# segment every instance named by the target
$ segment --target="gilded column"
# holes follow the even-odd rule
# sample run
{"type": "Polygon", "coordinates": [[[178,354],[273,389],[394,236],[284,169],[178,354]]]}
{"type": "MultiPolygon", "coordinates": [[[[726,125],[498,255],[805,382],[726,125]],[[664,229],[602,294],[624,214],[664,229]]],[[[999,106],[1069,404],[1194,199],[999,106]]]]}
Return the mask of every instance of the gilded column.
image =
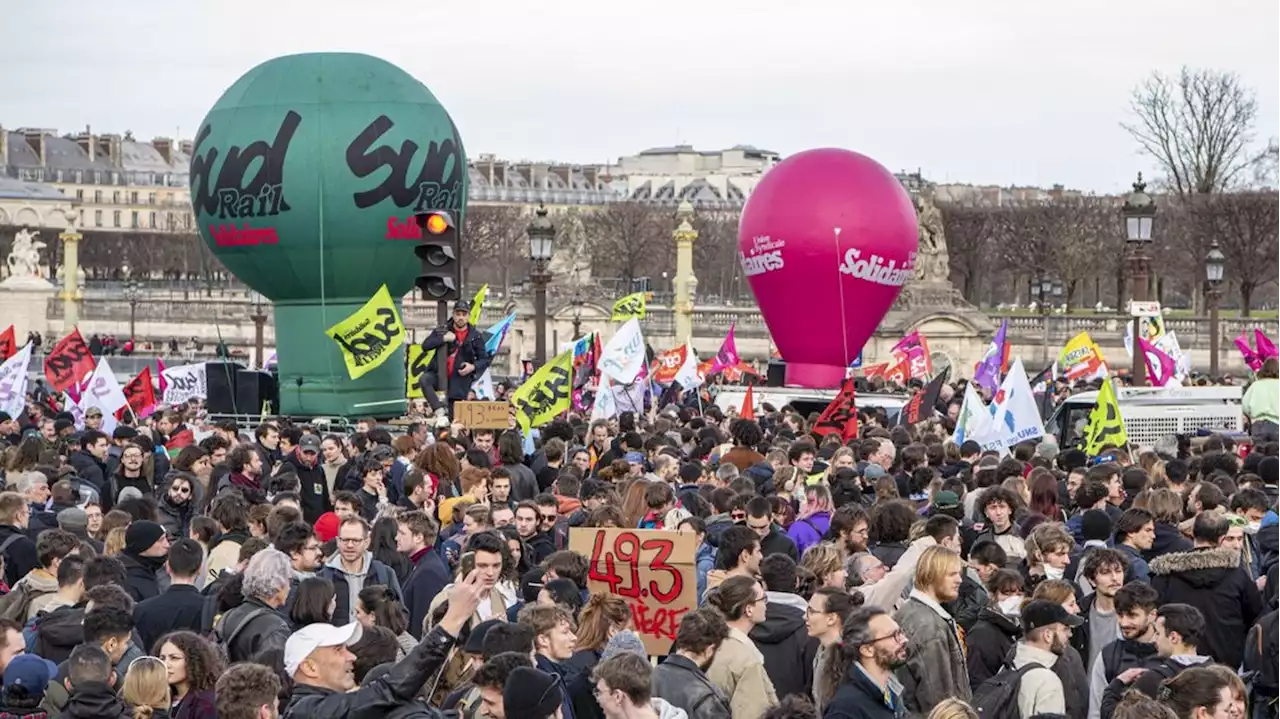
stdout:
{"type": "Polygon", "coordinates": [[[64,212],[67,223],[67,229],[58,236],[63,243],[63,288],[61,296],[63,301],[64,332],[70,332],[78,323],[78,309],[82,294],[79,284],[78,244],[82,238],[81,234],[75,231],[75,225],[79,214],[72,208],[64,212]]]}
{"type": "Polygon", "coordinates": [[[691,342],[693,305],[697,284],[697,280],[693,271],[693,246],[698,234],[690,222],[693,215],[693,206],[687,200],[680,203],[677,213],[678,224],[673,234],[677,249],[674,285],[675,296],[673,306],[675,318],[675,335],[677,344],[691,342]]]}

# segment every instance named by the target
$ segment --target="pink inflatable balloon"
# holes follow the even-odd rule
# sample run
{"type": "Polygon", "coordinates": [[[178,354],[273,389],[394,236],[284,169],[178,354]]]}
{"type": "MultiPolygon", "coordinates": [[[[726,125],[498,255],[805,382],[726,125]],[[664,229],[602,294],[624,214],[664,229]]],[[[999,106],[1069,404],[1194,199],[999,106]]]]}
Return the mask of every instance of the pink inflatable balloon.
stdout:
{"type": "Polygon", "coordinates": [[[774,341],[787,363],[787,383],[810,387],[836,387],[913,273],[918,246],[917,219],[911,199],[897,178],[877,162],[859,153],[826,147],[792,155],[768,172],[752,193],[742,213],[739,230],[740,261],[774,341]]]}

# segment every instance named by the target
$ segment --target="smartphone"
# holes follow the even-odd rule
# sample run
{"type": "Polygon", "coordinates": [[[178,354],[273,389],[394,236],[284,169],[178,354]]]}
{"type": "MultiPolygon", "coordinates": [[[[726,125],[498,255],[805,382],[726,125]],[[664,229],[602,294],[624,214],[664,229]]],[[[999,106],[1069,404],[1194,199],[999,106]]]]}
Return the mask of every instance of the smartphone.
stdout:
{"type": "Polygon", "coordinates": [[[475,568],[475,552],[465,552],[461,557],[459,562],[460,572],[459,577],[465,579],[475,568]]]}

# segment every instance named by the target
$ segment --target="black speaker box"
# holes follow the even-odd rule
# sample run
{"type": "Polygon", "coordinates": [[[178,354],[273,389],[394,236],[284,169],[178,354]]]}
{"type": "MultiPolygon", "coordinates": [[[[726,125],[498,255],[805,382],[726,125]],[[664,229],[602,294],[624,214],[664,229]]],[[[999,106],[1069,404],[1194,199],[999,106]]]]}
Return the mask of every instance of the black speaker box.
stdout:
{"type": "Polygon", "coordinates": [[[780,387],[785,385],[786,369],[786,361],[777,357],[769,360],[766,373],[766,386],[775,387],[780,387]]]}
{"type": "Polygon", "coordinates": [[[236,391],[238,373],[244,370],[243,366],[235,362],[211,361],[206,363],[206,372],[207,392],[206,407],[211,414],[257,414],[260,410],[260,406],[242,405],[236,391]]]}
{"type": "Polygon", "coordinates": [[[235,395],[237,408],[241,413],[250,414],[260,414],[262,404],[261,393],[260,372],[245,369],[236,371],[235,380],[235,395]]]}

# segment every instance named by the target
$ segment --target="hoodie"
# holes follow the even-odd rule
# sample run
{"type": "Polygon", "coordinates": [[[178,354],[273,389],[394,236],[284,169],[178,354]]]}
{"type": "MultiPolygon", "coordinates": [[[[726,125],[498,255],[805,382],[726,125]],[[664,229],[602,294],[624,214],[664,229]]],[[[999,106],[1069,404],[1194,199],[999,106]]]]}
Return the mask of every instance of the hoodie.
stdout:
{"type": "Polygon", "coordinates": [[[750,629],[749,636],[763,656],[764,666],[779,697],[794,694],[811,697],[814,661],[819,643],[817,639],[808,636],[805,620],[807,602],[800,596],[792,593],[767,591],[766,619],[750,629]]]}
{"type": "Polygon", "coordinates": [[[805,518],[797,518],[790,526],[787,531],[788,536],[793,540],[800,556],[811,546],[818,544],[829,529],[831,518],[831,513],[826,511],[819,511],[805,518]]]}
{"type": "Polygon", "coordinates": [[[1239,553],[1229,549],[1213,548],[1197,548],[1158,557],[1150,562],[1151,585],[1159,594],[1162,604],[1185,603],[1195,607],[1207,618],[1213,618],[1207,624],[1199,648],[1217,661],[1230,667],[1238,667],[1241,663],[1246,635],[1263,611],[1262,597],[1255,584],[1240,565],[1239,553]]]}

